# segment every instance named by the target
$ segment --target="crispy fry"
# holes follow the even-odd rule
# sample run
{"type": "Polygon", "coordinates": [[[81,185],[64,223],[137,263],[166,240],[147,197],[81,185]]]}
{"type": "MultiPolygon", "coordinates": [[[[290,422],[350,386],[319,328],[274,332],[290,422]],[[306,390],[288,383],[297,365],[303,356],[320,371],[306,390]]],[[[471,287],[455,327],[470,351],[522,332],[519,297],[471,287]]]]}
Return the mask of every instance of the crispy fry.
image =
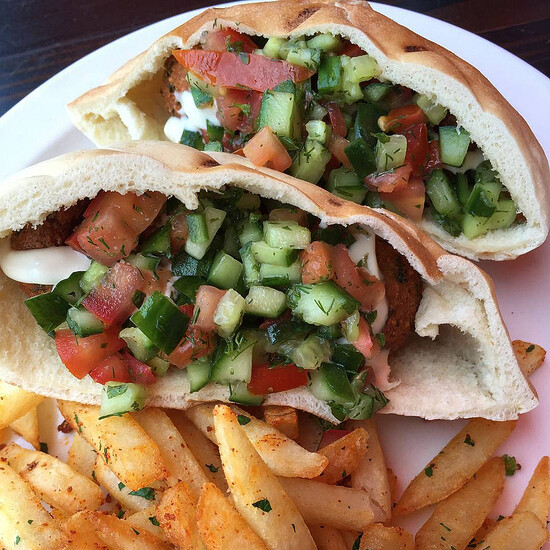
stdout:
{"type": "Polygon", "coordinates": [[[78,512],[67,519],[63,527],[65,531],[69,536],[71,540],[71,548],[76,548],[79,550],[110,550],[109,548],[97,534],[94,524],[90,522],[86,519],[86,512],[78,512]]]}
{"type": "Polygon", "coordinates": [[[364,531],[359,548],[359,550],[414,550],[415,546],[412,534],[399,527],[386,527],[379,523],[373,523],[364,531]]]}
{"type": "Polygon", "coordinates": [[[58,405],[62,414],[76,432],[83,436],[106,462],[109,467],[122,482],[133,490],[137,490],[148,485],[159,479],[165,479],[167,472],[159,449],[156,444],[130,415],[126,414],[120,417],[115,416],[99,420],[99,407],[89,406],[66,401],[58,400],[58,405]]]}
{"type": "Polygon", "coordinates": [[[40,502],[28,483],[24,481],[18,473],[4,462],[0,462],[0,547],[16,550],[23,548],[34,550],[42,550],[46,548],[64,548],[68,543],[68,537],[55,520],[45,511],[40,502]]]}
{"type": "Polygon", "coordinates": [[[200,536],[207,550],[266,550],[266,546],[227,499],[213,483],[204,484],[197,508],[197,520],[200,536]]]}
{"type": "Polygon", "coordinates": [[[69,450],[67,464],[80,473],[93,480],[92,474],[97,456],[96,452],[93,448],[84,438],[77,433],[74,433],[73,441],[69,450]]]}
{"type": "Polygon", "coordinates": [[[494,506],[503,489],[505,473],[503,458],[495,457],[487,462],[462,488],[437,505],[432,515],[417,533],[416,538],[416,550],[447,550],[452,547],[457,548],[465,548],[482,524],[484,519],[494,506]]]}
{"type": "Polygon", "coordinates": [[[489,518],[485,518],[480,528],[476,532],[470,544],[479,544],[484,541],[489,531],[495,526],[497,522],[493,519],[489,518]]]}
{"type": "Polygon", "coordinates": [[[37,410],[35,406],[27,413],[10,424],[10,428],[28,442],[36,449],[38,449],[40,445],[39,440],[39,432],[37,410]]]}
{"type": "Polygon", "coordinates": [[[512,344],[517,360],[522,371],[525,376],[529,376],[531,374],[541,366],[545,360],[546,352],[541,346],[520,340],[514,340],[512,344]]]}
{"type": "Polygon", "coordinates": [[[198,550],[200,547],[200,536],[198,532],[195,509],[197,501],[192,492],[185,482],[180,482],[165,491],[157,507],[156,513],[156,517],[161,527],[165,533],[167,540],[183,550],[198,550]]]}
{"type": "Polygon", "coordinates": [[[284,434],[291,439],[296,440],[299,436],[298,414],[295,408],[284,406],[267,406],[263,408],[264,421],[269,425],[272,426],[284,434]]]}
{"type": "Polygon", "coordinates": [[[157,443],[168,472],[166,480],[169,486],[173,486],[180,481],[184,481],[192,492],[196,501],[198,500],[203,484],[210,481],[205,472],[206,466],[201,466],[190,450],[182,436],[170,419],[162,410],[149,408],[134,413],[133,417],[153,440],[157,443]]]}
{"type": "Polygon", "coordinates": [[[542,525],[539,518],[531,512],[520,512],[497,522],[493,529],[488,533],[483,543],[483,548],[488,548],[502,550],[539,550],[548,539],[548,533],[545,526],[542,525]]]}
{"type": "Polygon", "coordinates": [[[550,460],[548,456],[544,456],[539,462],[520,501],[514,510],[514,514],[527,511],[534,513],[541,521],[545,526],[550,510],[550,460]]]}
{"type": "Polygon", "coordinates": [[[224,470],[236,508],[269,549],[275,550],[280,548],[302,550],[315,549],[315,544],[312,537],[295,505],[282,488],[272,472],[262,460],[249,439],[244,429],[240,426],[236,416],[228,406],[217,405],[213,412],[215,428],[224,470]]]}
{"type": "MultiPolygon", "coordinates": [[[[327,458],[317,453],[312,453],[306,450],[277,430],[239,408],[232,405],[233,414],[249,420],[247,424],[243,422],[243,428],[255,449],[274,474],[286,477],[299,477],[310,478],[318,476],[324,469],[328,463],[327,458]]],[[[212,412],[215,405],[211,404],[203,404],[189,409],[186,413],[189,419],[213,442],[217,443],[216,434],[214,433],[212,412]]]]}
{"type": "Polygon", "coordinates": [[[66,464],[53,456],[37,451],[25,449],[13,443],[0,451],[0,459],[6,462],[28,482],[34,491],[41,499],[65,514],[70,515],[82,510],[96,510],[103,502],[103,496],[99,487],[87,478],[75,471],[66,464]]]}
{"type": "Polygon", "coordinates": [[[340,531],[330,526],[320,525],[310,525],[309,528],[317,546],[318,550],[348,550],[345,539],[340,531]]]}
{"type": "Polygon", "coordinates": [[[24,390],[18,387],[0,381],[0,429],[7,427],[15,421],[25,415],[45,399],[44,397],[38,395],[24,390]]]}
{"type": "Polygon", "coordinates": [[[360,531],[373,521],[373,513],[370,507],[370,500],[367,494],[361,490],[340,486],[329,485],[317,481],[294,478],[281,478],[279,480],[284,489],[293,500],[300,513],[309,525],[318,524],[328,525],[340,529],[344,529],[360,531]]]}
{"type": "Polygon", "coordinates": [[[298,418],[300,430],[298,439],[296,440],[299,445],[311,452],[316,452],[319,447],[323,434],[323,429],[318,418],[311,414],[302,411],[298,411],[298,418]]]}
{"type": "Polygon", "coordinates": [[[147,531],[167,543],[165,535],[156,518],[156,506],[153,505],[138,512],[128,515],[123,518],[125,522],[140,531],[147,531]]]}
{"type": "Polygon", "coordinates": [[[517,421],[498,422],[481,419],[475,419],[468,422],[465,426],[444,448],[411,482],[403,494],[395,509],[395,514],[405,515],[419,509],[442,500],[463,486],[466,482],[481,467],[513,430],[517,421]]]}
{"type": "Polygon", "coordinates": [[[329,462],[326,468],[316,479],[328,484],[334,484],[353,473],[367,452],[368,434],[363,428],[357,428],[348,434],[319,450],[318,453],[326,456],[329,462]]]}

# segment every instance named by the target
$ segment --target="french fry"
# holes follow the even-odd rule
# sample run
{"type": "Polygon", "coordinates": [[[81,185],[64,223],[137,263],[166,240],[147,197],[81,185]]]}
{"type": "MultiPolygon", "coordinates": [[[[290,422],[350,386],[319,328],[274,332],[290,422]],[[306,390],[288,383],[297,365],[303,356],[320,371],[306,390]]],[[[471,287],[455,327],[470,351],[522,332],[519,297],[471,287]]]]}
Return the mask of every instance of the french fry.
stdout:
{"type": "Polygon", "coordinates": [[[323,434],[323,428],[318,418],[311,414],[302,411],[298,411],[298,418],[300,430],[298,439],[296,440],[299,445],[311,452],[316,452],[319,447],[323,434]]]}
{"type": "Polygon", "coordinates": [[[514,510],[514,514],[527,511],[534,513],[541,521],[545,526],[547,521],[550,509],[550,460],[548,456],[544,456],[539,462],[520,501],[514,510]]]}
{"type": "Polygon", "coordinates": [[[266,550],[266,546],[258,536],[250,527],[229,501],[212,482],[204,485],[197,507],[197,519],[198,529],[206,550],[266,550]]]}
{"type": "Polygon", "coordinates": [[[44,397],[24,390],[16,386],[10,385],[0,380],[0,429],[7,427],[15,421],[25,415],[45,399],[44,397]]]}
{"type": "Polygon", "coordinates": [[[432,515],[416,534],[416,550],[447,550],[451,548],[465,548],[481,526],[486,516],[494,506],[503,489],[505,473],[503,458],[495,457],[487,462],[463,487],[438,504],[432,515]]]}
{"type": "Polygon", "coordinates": [[[496,524],[496,520],[489,518],[485,518],[480,528],[476,532],[470,544],[475,544],[479,545],[483,541],[484,541],[488,533],[496,524]]]}
{"type": "Polygon", "coordinates": [[[217,446],[208,439],[185,415],[183,411],[177,410],[166,410],[166,412],[188,445],[194,457],[196,457],[200,464],[205,466],[206,470],[206,474],[210,481],[214,482],[223,493],[226,493],[228,489],[227,485],[221,464],[221,460],[217,446]]]}
{"type": "Polygon", "coordinates": [[[155,442],[160,450],[162,458],[168,472],[166,479],[168,486],[172,486],[183,480],[192,492],[196,500],[198,500],[203,484],[210,481],[205,472],[206,466],[202,467],[194,456],[180,433],[166,414],[160,409],[147,408],[132,414],[133,417],[144,430],[155,442]]]}
{"type": "Polygon", "coordinates": [[[1,548],[17,550],[24,548],[31,550],[42,550],[46,548],[65,548],[69,542],[69,538],[54,519],[47,513],[40,503],[39,499],[26,481],[24,481],[18,473],[4,462],[0,462],[0,543],[1,548]]]}
{"type": "Polygon", "coordinates": [[[528,376],[542,365],[545,359],[546,351],[541,346],[520,340],[514,340],[512,344],[516,358],[522,371],[525,376],[528,376]]]}
{"type": "Polygon", "coordinates": [[[381,446],[376,425],[375,419],[373,418],[367,420],[349,421],[345,424],[349,428],[363,427],[369,435],[366,453],[351,475],[351,486],[366,491],[370,498],[375,521],[380,522],[384,522],[390,519],[392,508],[392,498],[390,484],[385,459],[381,446]]]}
{"type": "Polygon", "coordinates": [[[83,405],[72,402],[58,400],[59,409],[64,417],[74,430],[85,438],[104,460],[119,479],[133,491],[149,485],[156,480],[165,478],[167,473],[159,448],[156,444],[130,415],[126,414],[120,417],[115,416],[99,420],[99,407],[83,405]]]}
{"type": "Polygon", "coordinates": [[[325,470],[315,479],[328,484],[335,484],[355,471],[357,467],[367,452],[368,434],[363,428],[357,428],[348,434],[328,445],[320,449],[318,453],[326,456],[329,462],[325,470]]]}
{"type": "MultiPolygon", "coordinates": [[[[242,425],[253,446],[263,460],[275,475],[287,477],[299,477],[310,478],[318,476],[324,469],[328,463],[327,458],[317,453],[312,453],[302,448],[295,442],[274,428],[233,405],[230,409],[235,416],[241,417],[242,425]]],[[[187,417],[214,443],[218,443],[213,427],[214,426],[212,412],[216,405],[210,404],[201,404],[186,411],[187,417]]]]}
{"type": "MultiPolygon", "coordinates": [[[[415,545],[412,534],[399,527],[386,527],[379,523],[372,523],[363,533],[360,544],[359,550],[415,550],[415,545]]],[[[450,549],[450,546],[445,547],[450,549]]]]}
{"type": "Polygon", "coordinates": [[[140,531],[147,531],[167,543],[165,535],[156,518],[156,506],[153,505],[138,512],[128,515],[123,518],[125,522],[140,531]]]}
{"type": "Polygon", "coordinates": [[[93,480],[92,474],[97,456],[96,452],[90,444],[81,436],[77,433],[74,433],[73,441],[69,450],[68,455],[67,464],[81,474],[93,480]]]}
{"type": "Polygon", "coordinates": [[[286,406],[267,406],[263,408],[263,414],[265,422],[269,425],[277,429],[291,439],[296,440],[299,436],[299,432],[298,415],[296,409],[286,406]]]}
{"type": "Polygon", "coordinates": [[[86,512],[78,512],[67,519],[63,526],[64,530],[69,536],[71,540],[71,548],[75,548],[79,550],[110,550],[109,548],[97,534],[94,524],[90,522],[86,519],[86,512]]]}
{"type": "Polygon", "coordinates": [[[305,523],[296,506],[283,489],[272,472],[260,457],[234,413],[226,405],[218,405],[213,409],[214,424],[223,467],[235,506],[240,513],[269,549],[275,550],[280,548],[302,550],[315,549],[315,543],[305,523]]]}
{"type": "Polygon", "coordinates": [[[39,449],[40,444],[39,441],[39,432],[37,410],[35,406],[27,413],[10,424],[10,428],[28,442],[36,449],[39,449]]]}
{"type": "Polygon", "coordinates": [[[285,478],[279,477],[279,481],[286,492],[294,502],[300,513],[309,525],[319,524],[328,525],[338,529],[361,531],[373,521],[373,513],[370,506],[370,499],[364,491],[342,486],[328,485],[318,481],[295,478],[285,478]]]}
{"type": "Polygon", "coordinates": [[[320,525],[309,525],[310,531],[315,541],[318,550],[349,550],[345,540],[341,532],[338,530],[330,526],[320,525]]]}
{"type": "Polygon", "coordinates": [[[360,544],[360,540],[357,539],[361,536],[362,538],[362,533],[354,531],[342,530],[341,531],[342,536],[346,543],[346,548],[349,550],[354,548],[358,548],[360,544]]]}
{"type": "Polygon", "coordinates": [[[197,501],[192,492],[185,482],[180,482],[165,491],[157,507],[156,513],[156,517],[161,527],[165,533],[167,540],[183,550],[198,550],[200,547],[200,537],[198,530],[195,512],[197,501]]]}
{"type": "Polygon", "coordinates": [[[103,496],[100,488],[94,483],[84,476],[75,471],[62,461],[50,455],[37,451],[25,449],[13,443],[0,451],[0,459],[6,462],[27,481],[35,493],[44,501],[65,514],[70,515],[82,510],[96,510],[103,502],[103,496]]]}
{"type": "Polygon", "coordinates": [[[507,438],[516,426],[517,421],[497,422],[478,418],[470,421],[411,482],[404,492],[394,511],[397,515],[404,515],[442,500],[463,486],[507,438]]]}
{"type": "Polygon", "coordinates": [[[541,524],[540,520],[533,512],[520,512],[497,522],[493,529],[488,533],[483,543],[482,548],[488,548],[502,550],[539,550],[548,539],[548,533],[545,526],[541,524]]]}

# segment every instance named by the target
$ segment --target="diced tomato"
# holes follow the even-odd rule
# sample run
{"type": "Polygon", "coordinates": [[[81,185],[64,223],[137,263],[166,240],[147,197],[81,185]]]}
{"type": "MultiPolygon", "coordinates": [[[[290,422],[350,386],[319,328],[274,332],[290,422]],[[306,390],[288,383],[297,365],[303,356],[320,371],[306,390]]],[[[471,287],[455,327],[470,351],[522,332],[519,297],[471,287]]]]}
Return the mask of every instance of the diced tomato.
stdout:
{"type": "Polygon", "coordinates": [[[350,257],[347,248],[342,243],[333,247],[333,258],[334,280],[339,286],[345,290],[360,302],[362,311],[373,311],[385,294],[385,289],[383,284],[375,277],[368,273],[366,269],[357,267],[350,257]]]}
{"type": "Polygon", "coordinates": [[[184,246],[188,236],[189,231],[185,213],[182,213],[175,216],[171,219],[170,244],[172,254],[177,254],[184,246]]]}
{"type": "Polygon", "coordinates": [[[364,182],[370,187],[375,188],[380,192],[386,193],[390,193],[396,190],[406,187],[410,179],[412,170],[410,166],[406,165],[386,172],[374,173],[369,175],[364,178],[364,182]]]}
{"type": "Polygon", "coordinates": [[[302,282],[305,284],[317,283],[322,281],[329,280],[333,277],[333,267],[332,246],[321,241],[313,241],[306,249],[301,252],[300,257],[302,268],[302,282]]]}
{"type": "Polygon", "coordinates": [[[102,360],[123,348],[126,344],[123,340],[118,338],[118,328],[84,338],[79,338],[69,329],[58,330],[55,334],[55,342],[58,354],[62,362],[75,377],[81,379],[95,368],[102,360]]]}
{"type": "Polygon", "coordinates": [[[386,109],[391,110],[403,107],[408,105],[411,103],[414,92],[409,88],[404,86],[398,85],[393,85],[385,95],[383,99],[383,102],[386,109]]]}
{"type": "Polygon", "coordinates": [[[226,89],[224,94],[219,96],[216,101],[218,120],[223,127],[233,132],[238,130],[246,135],[256,130],[256,121],[258,117],[261,105],[262,98],[262,94],[258,92],[235,89],[226,89]]]}
{"type": "Polygon", "coordinates": [[[288,152],[278,138],[269,127],[264,127],[261,131],[254,136],[243,148],[244,155],[256,166],[263,166],[283,172],[292,165],[292,160],[288,152]]]}
{"type": "Polygon", "coordinates": [[[192,319],[193,317],[195,306],[192,304],[185,304],[180,306],[179,307],[180,311],[186,315],[189,319],[192,319]]]}
{"type": "Polygon", "coordinates": [[[294,221],[303,227],[308,227],[308,220],[306,212],[298,208],[277,208],[269,211],[269,221],[294,221]]]}
{"type": "Polygon", "coordinates": [[[196,326],[207,332],[214,332],[216,328],[214,321],[214,314],[219,302],[226,292],[215,287],[207,285],[201,285],[198,289],[196,296],[196,301],[195,308],[199,310],[196,322],[196,326]]]}
{"type": "Polygon", "coordinates": [[[439,140],[434,140],[428,143],[428,158],[423,170],[423,175],[429,174],[433,170],[442,166],[442,163],[440,159],[440,147],[439,140]]]}
{"type": "Polygon", "coordinates": [[[333,156],[337,158],[340,163],[346,167],[351,169],[351,165],[345,151],[350,142],[345,138],[337,134],[333,133],[330,140],[328,147],[333,156]]]}
{"type": "Polygon", "coordinates": [[[411,167],[413,176],[421,175],[424,165],[426,164],[428,157],[428,137],[426,124],[423,123],[412,126],[403,132],[407,140],[407,148],[405,160],[405,163],[411,167]]]}
{"type": "Polygon", "coordinates": [[[107,325],[120,324],[127,320],[136,308],[132,300],[136,291],[142,290],[145,283],[142,273],[135,267],[125,262],[120,261],[111,267],[98,286],[91,291],[82,301],[82,305],[107,325]]]}
{"type": "Polygon", "coordinates": [[[327,446],[328,445],[349,434],[353,430],[335,429],[329,429],[324,432],[321,440],[319,445],[319,449],[327,446]]]}
{"type": "Polygon", "coordinates": [[[240,88],[244,87],[261,92],[272,89],[284,81],[302,82],[314,74],[311,70],[288,62],[251,53],[238,54],[230,52],[218,52],[198,50],[176,50],[172,52],[177,61],[187,69],[209,84],[217,86],[232,88],[240,88]]]}
{"type": "Polygon", "coordinates": [[[365,55],[365,53],[360,47],[355,44],[348,42],[344,47],[340,54],[341,55],[345,55],[351,57],[356,57],[358,56],[365,55]]]}
{"type": "Polygon", "coordinates": [[[360,316],[359,325],[359,335],[357,339],[353,344],[354,347],[363,354],[365,358],[369,359],[373,357],[379,350],[379,346],[378,341],[372,340],[370,332],[370,328],[368,324],[364,318],[360,316]]]}
{"type": "Polygon", "coordinates": [[[205,36],[201,40],[202,47],[204,50],[215,51],[224,51],[228,50],[228,46],[235,50],[251,53],[259,47],[248,36],[230,28],[224,28],[220,30],[207,32],[205,36]]]}
{"type": "Polygon", "coordinates": [[[158,291],[164,294],[170,279],[173,275],[169,268],[165,267],[158,267],[154,272],[150,271],[143,271],[141,272],[144,279],[144,283],[141,289],[148,298],[153,292],[158,291]]]}
{"type": "Polygon", "coordinates": [[[265,395],[285,391],[307,385],[308,381],[307,371],[300,369],[295,364],[290,364],[274,367],[268,364],[258,364],[253,366],[251,380],[248,385],[248,388],[251,393],[257,395],[265,395]]]}
{"type": "Polygon", "coordinates": [[[123,356],[127,364],[131,382],[142,385],[150,385],[156,382],[156,378],[151,368],[151,367],[140,361],[129,353],[125,352],[123,356]]]}
{"type": "Polygon", "coordinates": [[[380,197],[382,201],[389,201],[406,217],[415,222],[420,222],[422,219],[425,201],[425,186],[421,177],[415,176],[410,179],[408,184],[390,193],[380,193],[380,197]]]}
{"type": "Polygon", "coordinates": [[[127,361],[122,356],[120,353],[116,353],[99,362],[99,365],[90,372],[90,377],[96,382],[103,385],[107,382],[112,381],[127,383],[132,381],[127,361]]]}
{"type": "Polygon", "coordinates": [[[242,148],[246,142],[245,136],[242,134],[233,135],[232,133],[228,132],[224,132],[222,140],[222,146],[224,151],[233,153],[237,155],[239,151],[242,152],[242,148]]]}
{"type": "Polygon", "coordinates": [[[427,119],[425,114],[419,106],[412,104],[390,110],[387,116],[381,116],[378,120],[378,124],[382,131],[387,132],[392,132],[397,133],[406,129],[416,124],[426,123],[427,119]]]}
{"type": "Polygon", "coordinates": [[[210,354],[214,351],[216,339],[214,333],[206,331],[195,325],[190,325],[185,336],[176,348],[167,358],[170,363],[175,365],[180,368],[186,367],[193,361],[210,354]]]}
{"type": "Polygon", "coordinates": [[[347,127],[339,105],[335,102],[330,102],[325,105],[329,114],[330,122],[333,131],[340,136],[346,137],[347,133],[347,127]]]}

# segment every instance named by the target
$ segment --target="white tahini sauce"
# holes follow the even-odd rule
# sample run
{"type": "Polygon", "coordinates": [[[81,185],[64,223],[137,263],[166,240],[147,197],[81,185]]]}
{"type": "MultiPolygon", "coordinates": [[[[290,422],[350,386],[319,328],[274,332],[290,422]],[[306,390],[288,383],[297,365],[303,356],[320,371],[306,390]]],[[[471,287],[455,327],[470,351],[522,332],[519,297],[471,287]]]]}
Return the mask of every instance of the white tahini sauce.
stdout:
{"type": "Polygon", "coordinates": [[[0,267],[7,277],[19,282],[49,285],[54,285],[70,276],[74,271],[86,271],[91,264],[91,260],[84,255],[67,246],[27,250],[12,250],[10,246],[10,238],[0,240],[0,267]]]}
{"type": "Polygon", "coordinates": [[[215,100],[212,106],[197,107],[194,102],[193,97],[191,92],[187,90],[182,92],[174,92],[175,97],[182,106],[178,113],[182,117],[173,116],[168,119],[164,127],[164,133],[169,140],[178,144],[184,130],[196,132],[201,130],[206,130],[206,122],[216,126],[220,126],[216,113],[215,100]]]}
{"type": "Polygon", "coordinates": [[[479,164],[485,160],[482,151],[479,149],[475,149],[477,150],[467,152],[463,164],[459,167],[450,166],[445,164],[442,166],[447,170],[455,174],[458,173],[463,173],[471,169],[475,169],[479,164]]]}

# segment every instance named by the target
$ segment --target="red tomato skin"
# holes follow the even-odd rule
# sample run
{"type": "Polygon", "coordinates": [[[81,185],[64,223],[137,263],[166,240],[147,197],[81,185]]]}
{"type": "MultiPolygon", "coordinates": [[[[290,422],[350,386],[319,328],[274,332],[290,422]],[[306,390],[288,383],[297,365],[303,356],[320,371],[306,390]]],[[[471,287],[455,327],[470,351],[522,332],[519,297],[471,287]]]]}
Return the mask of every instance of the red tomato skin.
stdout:
{"type": "Polygon", "coordinates": [[[95,368],[90,372],[90,376],[95,382],[103,385],[107,382],[112,381],[127,383],[132,381],[128,367],[127,361],[122,357],[120,353],[115,353],[105,359],[95,368]]]}
{"type": "Polygon", "coordinates": [[[189,233],[188,226],[185,214],[183,213],[177,215],[173,217],[171,221],[170,242],[171,250],[172,254],[177,254],[185,245],[189,233]]]}
{"type": "Polygon", "coordinates": [[[434,140],[428,143],[428,157],[425,165],[423,168],[422,174],[425,175],[429,174],[431,171],[442,166],[442,163],[440,159],[440,149],[439,140],[434,140]]]}
{"type": "Polygon", "coordinates": [[[300,257],[302,268],[302,282],[305,284],[311,284],[332,279],[334,273],[333,268],[333,263],[332,246],[321,241],[315,241],[309,244],[306,249],[301,252],[300,257]]]}
{"type": "Polygon", "coordinates": [[[248,385],[248,388],[251,393],[257,395],[266,395],[272,393],[276,393],[308,385],[308,380],[307,371],[300,369],[295,364],[289,364],[272,368],[270,364],[258,364],[253,366],[251,380],[248,385]]]}
{"type": "Polygon", "coordinates": [[[240,88],[245,87],[260,92],[266,91],[289,79],[295,82],[301,82],[312,76],[313,72],[306,68],[288,63],[284,61],[270,58],[252,53],[240,54],[229,52],[216,52],[200,50],[173,50],[173,55],[180,64],[206,82],[211,85],[232,88],[240,88]]]}
{"type": "Polygon", "coordinates": [[[251,53],[259,47],[252,41],[250,37],[230,28],[224,28],[220,30],[208,32],[205,37],[201,41],[202,49],[210,51],[226,51],[228,45],[236,48],[238,44],[240,50],[244,52],[251,53]]]}
{"type": "Polygon", "coordinates": [[[79,338],[69,329],[60,330],[55,333],[55,343],[57,351],[62,362],[67,368],[76,378],[81,379],[94,369],[102,360],[123,348],[126,344],[123,340],[118,338],[118,328],[106,332],[84,338],[79,338]]]}
{"type": "Polygon", "coordinates": [[[334,102],[330,102],[326,104],[329,115],[331,125],[334,132],[342,137],[346,138],[347,132],[347,127],[343,116],[340,108],[338,104],[334,102]]]}
{"type": "Polygon", "coordinates": [[[243,149],[244,155],[256,166],[265,166],[283,172],[291,166],[292,160],[287,150],[269,127],[264,127],[247,143],[243,149]]]}
{"type": "Polygon", "coordinates": [[[195,325],[207,332],[213,332],[216,330],[216,326],[214,322],[214,314],[219,302],[226,292],[210,285],[201,285],[197,291],[195,308],[196,307],[199,311],[195,325]]]}
{"type": "Polygon", "coordinates": [[[168,361],[179,368],[185,368],[192,362],[213,352],[215,347],[215,336],[212,332],[208,332],[195,325],[190,325],[184,337],[178,346],[167,358],[168,361]]]}
{"type": "Polygon", "coordinates": [[[150,385],[156,382],[156,378],[151,368],[151,367],[140,361],[129,353],[125,352],[122,356],[126,362],[131,382],[142,385],[150,385]]]}
{"type": "Polygon", "coordinates": [[[421,174],[424,166],[428,159],[428,137],[426,124],[415,124],[403,132],[407,140],[407,150],[405,159],[405,163],[411,167],[413,176],[417,176],[421,174]]]}
{"type": "Polygon", "coordinates": [[[82,302],[83,306],[107,325],[120,324],[127,320],[136,308],[132,300],[135,292],[142,289],[145,283],[143,274],[135,267],[125,262],[120,261],[111,267],[98,286],[91,291],[82,302]]]}
{"type": "Polygon", "coordinates": [[[328,147],[333,156],[337,158],[339,162],[347,168],[351,169],[352,168],[346,153],[345,152],[346,147],[350,144],[349,140],[337,134],[332,134],[328,147]]]}
{"type": "Polygon", "coordinates": [[[412,104],[390,110],[387,116],[381,116],[378,120],[378,124],[382,131],[396,133],[400,132],[414,125],[427,122],[426,115],[418,105],[412,104]]]}
{"type": "Polygon", "coordinates": [[[349,43],[347,43],[344,47],[340,54],[341,55],[346,55],[349,57],[355,57],[363,55],[365,55],[365,53],[360,47],[355,44],[349,43]]]}
{"type": "Polygon", "coordinates": [[[352,432],[352,430],[338,429],[329,429],[324,432],[321,440],[319,445],[319,449],[323,448],[330,444],[347,435],[352,432]]]}
{"type": "Polygon", "coordinates": [[[380,193],[380,197],[382,201],[391,201],[401,213],[406,217],[415,222],[421,222],[425,203],[425,196],[426,192],[424,183],[421,177],[415,176],[410,179],[408,185],[390,193],[380,193]]]}
{"type": "Polygon", "coordinates": [[[217,114],[218,119],[222,126],[232,132],[239,131],[246,134],[256,130],[256,123],[260,110],[262,98],[262,94],[258,92],[227,88],[224,95],[219,96],[216,100],[217,114]],[[250,106],[250,115],[237,105],[250,106]]]}
{"type": "Polygon", "coordinates": [[[266,330],[271,326],[282,321],[290,320],[291,316],[291,312],[288,308],[280,317],[274,319],[272,318],[268,318],[263,321],[259,326],[260,331],[261,330],[266,330]]]}
{"type": "Polygon", "coordinates": [[[363,354],[365,358],[369,359],[373,357],[379,350],[379,346],[377,341],[373,341],[371,337],[369,325],[363,317],[360,317],[359,324],[359,335],[357,340],[352,344],[356,349],[363,354]]]}
{"type": "Polygon", "coordinates": [[[377,190],[382,193],[389,193],[407,186],[410,178],[412,170],[409,165],[406,164],[391,171],[370,174],[365,177],[364,181],[368,186],[377,190]]]}

